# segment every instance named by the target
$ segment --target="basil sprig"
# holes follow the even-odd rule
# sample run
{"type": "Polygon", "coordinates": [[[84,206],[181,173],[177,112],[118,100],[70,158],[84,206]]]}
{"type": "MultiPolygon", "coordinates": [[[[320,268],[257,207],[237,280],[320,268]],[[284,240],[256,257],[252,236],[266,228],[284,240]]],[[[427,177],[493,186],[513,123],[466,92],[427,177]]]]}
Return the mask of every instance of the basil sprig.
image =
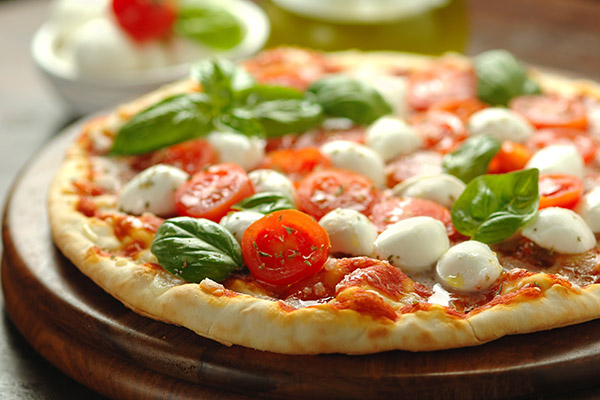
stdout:
{"type": "Polygon", "coordinates": [[[478,82],[477,87],[478,97],[483,101],[490,104],[506,106],[512,98],[520,95],[535,94],[541,93],[540,87],[527,76],[527,72],[523,65],[510,53],[504,50],[491,50],[475,56],[475,68],[478,82]]]}
{"type": "Polygon", "coordinates": [[[442,162],[442,166],[445,172],[455,176],[468,184],[473,178],[487,173],[490,161],[499,151],[501,147],[501,143],[498,139],[485,135],[477,135],[469,138],[455,151],[444,156],[442,162]]]}
{"type": "Polygon", "coordinates": [[[151,250],[163,268],[173,274],[189,282],[199,282],[205,278],[209,278],[218,282],[222,281],[232,272],[243,268],[243,263],[240,245],[230,232],[218,224],[206,219],[198,219],[187,217],[178,217],[165,220],[157,231],[152,244],[151,250]]]}
{"type": "Polygon", "coordinates": [[[538,208],[539,199],[538,188],[539,171],[535,169],[528,169],[505,174],[480,176],[472,180],[453,205],[451,212],[452,222],[459,232],[475,240],[487,243],[498,243],[508,238],[534,216],[538,208]]]}
{"type": "Polygon", "coordinates": [[[318,103],[322,106],[327,114],[338,117],[344,117],[360,124],[370,124],[380,117],[392,112],[391,106],[376,89],[370,86],[364,82],[344,75],[334,75],[322,79],[316,82],[309,87],[308,91],[314,94],[318,103]]]}
{"type": "Polygon", "coordinates": [[[252,211],[267,214],[277,211],[288,209],[294,209],[295,207],[292,201],[286,196],[281,193],[275,192],[260,192],[249,197],[236,204],[232,208],[239,211],[252,211]]]}
{"type": "Polygon", "coordinates": [[[174,26],[174,30],[177,35],[191,39],[209,47],[221,50],[225,50],[230,49],[238,45],[243,40],[244,32],[241,23],[235,16],[224,8],[213,1],[199,0],[179,0],[178,5],[178,15],[174,26]]]}

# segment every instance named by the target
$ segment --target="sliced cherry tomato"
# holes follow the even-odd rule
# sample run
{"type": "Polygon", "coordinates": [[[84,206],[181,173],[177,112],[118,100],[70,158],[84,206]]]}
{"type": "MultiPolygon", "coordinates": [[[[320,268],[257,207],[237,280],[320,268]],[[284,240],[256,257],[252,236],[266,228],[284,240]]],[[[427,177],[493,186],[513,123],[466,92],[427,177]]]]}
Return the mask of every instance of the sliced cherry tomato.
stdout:
{"type": "Polygon", "coordinates": [[[176,4],[174,0],[113,0],[112,5],[112,9],[119,24],[125,32],[135,40],[139,42],[143,42],[165,38],[171,33],[173,25],[176,19],[176,4]]]}
{"type": "Polygon", "coordinates": [[[588,164],[594,161],[599,145],[598,141],[591,136],[588,132],[577,129],[567,128],[546,128],[536,131],[530,139],[527,144],[531,151],[534,152],[544,147],[555,144],[572,144],[576,147],[582,156],[586,164],[588,164]]]}
{"type": "Polygon", "coordinates": [[[308,147],[310,148],[277,150],[267,153],[260,166],[262,168],[273,169],[288,175],[291,179],[295,180],[299,179],[309,173],[318,168],[326,168],[332,165],[330,160],[315,147],[308,147]]]}
{"type": "Polygon", "coordinates": [[[312,216],[318,220],[329,212],[337,208],[346,208],[353,209],[368,215],[372,206],[379,197],[380,192],[370,180],[362,175],[350,171],[333,169],[314,171],[300,181],[297,190],[297,202],[298,208],[312,216]]]}
{"type": "Polygon", "coordinates": [[[197,218],[206,218],[217,222],[238,202],[254,193],[252,184],[245,171],[238,165],[231,163],[224,163],[211,166],[194,174],[192,178],[179,187],[175,194],[176,205],[179,215],[189,216],[197,218]]]}
{"type": "Polygon", "coordinates": [[[201,139],[195,139],[171,146],[166,149],[162,163],[175,166],[191,174],[193,174],[199,171],[205,167],[216,162],[218,158],[217,153],[207,140],[201,139]]]}
{"type": "Polygon", "coordinates": [[[557,174],[544,174],[539,176],[539,192],[540,198],[539,205],[539,209],[550,207],[572,208],[577,204],[583,193],[584,185],[582,181],[576,177],[571,175],[557,174]]]}
{"type": "Polygon", "coordinates": [[[494,174],[505,173],[523,169],[533,154],[524,144],[508,141],[502,143],[500,150],[492,159],[489,165],[488,172],[494,174]]]}
{"type": "Polygon", "coordinates": [[[393,187],[397,184],[413,176],[423,174],[436,174],[442,172],[442,155],[433,151],[418,151],[411,154],[401,156],[391,162],[387,165],[385,170],[387,179],[387,187],[393,187]]]}
{"type": "Polygon", "coordinates": [[[408,78],[408,89],[407,96],[409,105],[415,110],[422,111],[430,108],[436,104],[444,102],[468,99],[476,97],[476,77],[474,71],[446,63],[441,63],[429,69],[419,70],[410,74],[408,78]]]}
{"type": "Polygon", "coordinates": [[[556,127],[572,128],[585,130],[587,127],[587,118],[585,105],[580,99],[563,97],[556,95],[529,95],[517,97],[510,101],[509,107],[522,115],[537,128],[556,127]]]}
{"type": "Polygon", "coordinates": [[[459,117],[449,112],[436,110],[431,110],[427,112],[418,114],[411,119],[411,123],[419,133],[423,139],[425,149],[437,151],[443,154],[453,151],[460,143],[466,139],[467,135],[464,124],[459,117]]]}
{"type": "Polygon", "coordinates": [[[450,112],[458,117],[465,123],[474,113],[490,106],[476,98],[466,98],[468,99],[463,99],[443,101],[437,103],[433,105],[433,109],[450,112]]]}
{"type": "Polygon", "coordinates": [[[284,210],[271,213],[251,224],[244,233],[242,239],[242,250],[244,261],[252,274],[257,280],[273,285],[288,285],[296,282],[321,270],[328,258],[330,245],[328,234],[315,220],[308,215],[296,210],[284,210]]]}
{"type": "Polygon", "coordinates": [[[419,216],[428,216],[439,220],[446,226],[446,230],[449,236],[455,234],[455,229],[452,223],[450,211],[444,207],[437,203],[426,199],[414,198],[400,198],[391,196],[387,196],[373,206],[370,218],[375,225],[379,232],[381,232],[390,225],[404,219],[419,216]]]}

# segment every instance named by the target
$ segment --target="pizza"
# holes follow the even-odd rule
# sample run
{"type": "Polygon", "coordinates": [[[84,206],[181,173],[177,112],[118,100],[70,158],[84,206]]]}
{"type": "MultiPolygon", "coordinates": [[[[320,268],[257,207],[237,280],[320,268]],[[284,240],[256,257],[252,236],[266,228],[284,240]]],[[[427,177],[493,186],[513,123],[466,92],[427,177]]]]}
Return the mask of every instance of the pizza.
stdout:
{"type": "Polygon", "coordinates": [[[147,317],[187,328],[219,343],[287,354],[363,354],[392,350],[425,351],[479,345],[501,337],[561,327],[600,317],[600,251],[596,242],[600,226],[600,168],[597,155],[600,137],[600,89],[592,82],[568,79],[528,68],[508,52],[496,49],[471,58],[453,54],[431,57],[395,53],[323,52],[297,48],[276,48],[236,64],[218,59],[202,61],[192,67],[190,76],[86,122],[69,149],[51,185],[48,204],[52,234],[58,248],[90,279],[133,311],[147,317]]]}

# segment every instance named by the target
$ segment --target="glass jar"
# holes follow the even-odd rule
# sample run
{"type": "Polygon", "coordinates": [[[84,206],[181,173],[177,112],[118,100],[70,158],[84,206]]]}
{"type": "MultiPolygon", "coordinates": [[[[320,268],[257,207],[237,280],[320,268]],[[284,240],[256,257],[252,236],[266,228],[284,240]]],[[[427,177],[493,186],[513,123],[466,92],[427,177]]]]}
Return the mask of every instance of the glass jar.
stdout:
{"type": "Polygon", "coordinates": [[[282,45],[294,45],[331,51],[351,49],[372,50],[395,50],[429,54],[440,54],[447,51],[456,51],[461,52],[465,50],[468,33],[468,21],[465,0],[263,0],[261,2],[271,22],[271,35],[266,47],[282,45]]]}

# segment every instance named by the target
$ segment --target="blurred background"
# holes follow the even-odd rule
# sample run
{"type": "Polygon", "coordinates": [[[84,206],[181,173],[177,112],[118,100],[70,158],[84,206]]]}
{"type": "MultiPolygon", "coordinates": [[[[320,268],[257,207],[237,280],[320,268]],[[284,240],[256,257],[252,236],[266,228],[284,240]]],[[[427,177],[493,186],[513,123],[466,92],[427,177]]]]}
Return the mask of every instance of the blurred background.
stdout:
{"type": "MultiPolygon", "coordinates": [[[[368,50],[396,50],[435,54],[452,51],[473,55],[488,49],[505,48],[529,64],[571,76],[600,81],[600,0],[280,0],[233,1],[234,7],[228,10],[242,20],[243,37],[232,45],[214,42],[214,33],[182,31],[188,36],[201,37],[202,46],[191,45],[187,39],[173,42],[172,49],[153,48],[135,55],[122,42],[118,32],[104,24],[105,35],[75,35],[71,23],[83,24],[100,0],[75,0],[56,2],[48,0],[0,0],[0,164],[0,202],[4,205],[11,184],[18,179],[18,172],[45,143],[80,116],[101,109],[100,105],[77,102],[77,91],[82,81],[110,89],[109,94],[131,83],[138,74],[133,66],[144,62],[159,67],[160,73],[148,73],[141,84],[153,85],[166,78],[173,79],[182,74],[180,66],[188,61],[186,57],[204,57],[216,50],[234,59],[249,55],[263,47],[292,44],[329,50],[356,48],[368,50]],[[52,45],[65,47],[65,54],[49,67],[34,63],[31,45],[37,30],[52,19],[59,36],[44,36],[42,40],[59,40],[52,45]],[[114,50],[108,58],[97,60],[92,46],[108,46],[114,50]],[[135,70],[106,76],[101,73],[119,65],[135,70]],[[74,62],[89,75],[73,74],[71,67],[74,62]],[[71,105],[64,101],[70,95],[71,105]]],[[[61,374],[32,350],[4,314],[0,322],[0,399],[51,399],[100,398],[61,374]]],[[[52,57],[44,52],[47,42],[41,41],[41,57],[52,57]]],[[[237,28],[229,24],[230,34],[234,36],[237,28]]]]}

